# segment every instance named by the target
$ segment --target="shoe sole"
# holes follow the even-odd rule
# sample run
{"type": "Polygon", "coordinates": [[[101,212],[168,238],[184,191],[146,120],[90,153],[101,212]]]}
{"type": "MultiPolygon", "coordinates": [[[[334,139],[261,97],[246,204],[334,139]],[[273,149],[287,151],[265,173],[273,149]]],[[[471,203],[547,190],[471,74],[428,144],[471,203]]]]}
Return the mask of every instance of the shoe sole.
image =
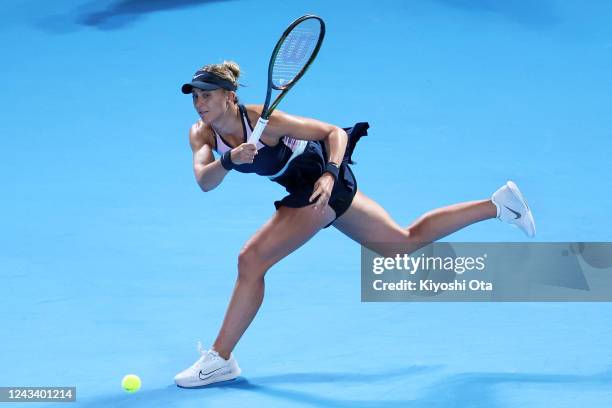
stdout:
{"type": "Polygon", "coordinates": [[[534,219],[531,211],[527,203],[519,189],[517,185],[513,181],[508,181],[507,185],[514,195],[524,207],[525,216],[528,222],[526,227],[528,227],[526,233],[528,237],[534,237],[536,232],[534,219]]]}

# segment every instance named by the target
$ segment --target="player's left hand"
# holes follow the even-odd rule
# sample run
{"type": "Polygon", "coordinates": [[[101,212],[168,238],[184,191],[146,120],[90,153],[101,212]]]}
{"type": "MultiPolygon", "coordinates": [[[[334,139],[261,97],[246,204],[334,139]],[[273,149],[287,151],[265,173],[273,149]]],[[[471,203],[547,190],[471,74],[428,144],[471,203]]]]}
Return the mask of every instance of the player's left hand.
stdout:
{"type": "Polygon", "coordinates": [[[334,185],[335,180],[333,176],[329,173],[325,172],[321,176],[314,184],[314,190],[308,201],[312,203],[316,199],[314,206],[315,210],[319,209],[319,210],[323,211],[327,204],[331,195],[334,185]]]}

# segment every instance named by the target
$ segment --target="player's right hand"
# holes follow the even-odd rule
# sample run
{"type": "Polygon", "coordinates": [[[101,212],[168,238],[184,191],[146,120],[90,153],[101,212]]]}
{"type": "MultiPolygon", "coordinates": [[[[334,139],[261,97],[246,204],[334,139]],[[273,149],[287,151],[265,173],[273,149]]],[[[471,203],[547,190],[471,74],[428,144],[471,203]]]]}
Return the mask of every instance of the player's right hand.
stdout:
{"type": "Polygon", "coordinates": [[[231,159],[233,163],[237,165],[244,164],[248,164],[253,163],[254,158],[257,153],[257,149],[255,144],[244,143],[239,146],[231,150],[231,159]]]}

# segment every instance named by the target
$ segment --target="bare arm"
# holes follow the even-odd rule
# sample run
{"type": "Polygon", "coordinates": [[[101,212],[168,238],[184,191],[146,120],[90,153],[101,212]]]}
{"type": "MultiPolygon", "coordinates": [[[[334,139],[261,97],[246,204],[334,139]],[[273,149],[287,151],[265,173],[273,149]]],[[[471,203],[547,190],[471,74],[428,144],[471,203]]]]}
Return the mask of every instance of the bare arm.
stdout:
{"type": "Polygon", "coordinates": [[[198,122],[191,127],[189,135],[189,139],[193,154],[193,167],[196,180],[202,191],[207,192],[217,187],[222,181],[228,171],[223,168],[219,160],[215,160],[212,151],[212,147],[206,136],[204,125],[198,122]]]}
{"type": "MultiPolygon", "coordinates": [[[[342,128],[314,119],[296,116],[285,113],[281,111],[275,110],[272,114],[262,136],[265,140],[277,142],[282,136],[288,136],[296,139],[307,140],[323,140],[328,154],[328,160],[340,164],[344,156],[348,140],[348,136],[342,128]]],[[[253,119],[257,120],[262,109],[261,105],[250,105],[248,108],[258,116],[253,119]]]]}

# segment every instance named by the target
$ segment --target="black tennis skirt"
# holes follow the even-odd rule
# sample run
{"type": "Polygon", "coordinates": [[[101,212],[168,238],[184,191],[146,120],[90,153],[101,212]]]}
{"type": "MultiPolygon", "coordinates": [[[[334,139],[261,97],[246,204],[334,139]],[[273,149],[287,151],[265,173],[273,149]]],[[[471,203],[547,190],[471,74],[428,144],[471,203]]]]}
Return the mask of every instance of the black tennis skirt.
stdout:
{"type": "MultiPolygon", "coordinates": [[[[313,192],[315,183],[323,173],[328,157],[323,141],[309,141],[303,153],[291,161],[285,172],[273,180],[285,187],[289,194],[282,199],[274,202],[276,209],[282,206],[293,208],[299,208],[311,205],[309,198],[313,192]]],[[[356,179],[349,165],[353,164],[352,155],[356,145],[362,136],[367,136],[368,122],[360,122],[349,128],[344,128],[348,135],[348,141],[346,151],[339,170],[339,176],[334,186],[328,203],[334,210],[336,214],[336,219],[348,210],[357,191],[357,184],[356,179]]],[[[334,223],[327,224],[326,228],[334,223]]]]}

